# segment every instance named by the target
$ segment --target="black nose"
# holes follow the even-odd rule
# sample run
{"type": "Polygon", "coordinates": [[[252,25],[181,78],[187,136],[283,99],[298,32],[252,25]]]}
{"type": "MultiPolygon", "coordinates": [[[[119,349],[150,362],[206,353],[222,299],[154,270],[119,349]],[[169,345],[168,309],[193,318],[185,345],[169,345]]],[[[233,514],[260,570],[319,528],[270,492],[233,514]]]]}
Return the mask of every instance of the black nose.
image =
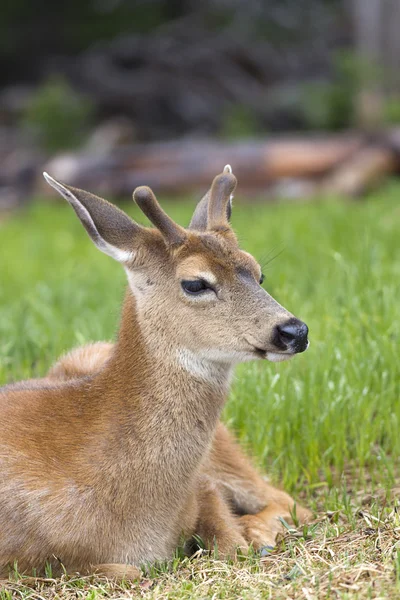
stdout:
{"type": "Polygon", "coordinates": [[[302,352],[306,350],[308,346],[308,328],[306,324],[294,318],[293,318],[280,325],[276,325],[276,332],[275,339],[278,347],[289,349],[296,353],[302,352]]]}

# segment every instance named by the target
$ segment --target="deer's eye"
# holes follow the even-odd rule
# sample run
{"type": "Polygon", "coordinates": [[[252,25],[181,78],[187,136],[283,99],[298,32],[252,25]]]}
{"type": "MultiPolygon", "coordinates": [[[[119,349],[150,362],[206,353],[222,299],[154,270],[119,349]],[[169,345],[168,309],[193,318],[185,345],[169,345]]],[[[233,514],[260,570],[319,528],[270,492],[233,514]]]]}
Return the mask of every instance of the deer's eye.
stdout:
{"type": "Polygon", "coordinates": [[[199,294],[212,289],[208,283],[202,279],[198,279],[194,280],[185,280],[181,281],[182,288],[186,293],[194,295],[199,294]]]}
{"type": "Polygon", "coordinates": [[[264,281],[264,274],[261,274],[260,281],[259,279],[259,284],[262,285],[264,281]]]}

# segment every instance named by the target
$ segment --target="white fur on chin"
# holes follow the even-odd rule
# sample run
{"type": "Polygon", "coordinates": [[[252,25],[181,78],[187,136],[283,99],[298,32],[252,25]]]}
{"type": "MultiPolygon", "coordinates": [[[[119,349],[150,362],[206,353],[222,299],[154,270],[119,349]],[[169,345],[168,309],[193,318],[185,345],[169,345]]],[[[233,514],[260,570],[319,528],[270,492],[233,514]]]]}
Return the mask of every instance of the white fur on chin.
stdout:
{"type": "Polygon", "coordinates": [[[266,355],[266,359],[270,361],[271,362],[281,362],[286,361],[290,359],[295,355],[293,354],[285,354],[281,353],[267,352],[266,355]]]}

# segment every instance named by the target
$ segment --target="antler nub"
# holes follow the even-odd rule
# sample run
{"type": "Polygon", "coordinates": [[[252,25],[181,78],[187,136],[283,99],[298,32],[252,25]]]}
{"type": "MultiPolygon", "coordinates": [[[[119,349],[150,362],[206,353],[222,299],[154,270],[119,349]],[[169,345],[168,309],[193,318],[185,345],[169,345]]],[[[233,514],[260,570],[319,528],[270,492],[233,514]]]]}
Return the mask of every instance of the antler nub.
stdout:
{"type": "Polygon", "coordinates": [[[133,194],[133,199],[142,211],[156,228],[160,231],[169,244],[179,244],[183,243],[186,237],[186,233],[184,229],[174,222],[164,211],[159,204],[152,190],[147,186],[141,186],[136,188],[133,194]]]}

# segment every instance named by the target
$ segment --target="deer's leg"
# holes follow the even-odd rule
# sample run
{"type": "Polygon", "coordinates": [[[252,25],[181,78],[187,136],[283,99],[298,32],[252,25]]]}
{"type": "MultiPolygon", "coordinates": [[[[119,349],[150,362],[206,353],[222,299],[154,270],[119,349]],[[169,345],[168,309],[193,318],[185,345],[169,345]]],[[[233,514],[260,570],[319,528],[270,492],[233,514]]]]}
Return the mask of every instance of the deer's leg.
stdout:
{"type": "Polygon", "coordinates": [[[256,550],[260,550],[264,549],[269,550],[273,549],[276,543],[276,539],[279,533],[283,533],[285,529],[281,521],[282,517],[286,521],[291,521],[291,513],[285,509],[285,506],[277,504],[271,504],[264,509],[256,514],[243,515],[238,519],[242,533],[246,540],[256,550]]]}
{"type": "Polygon", "coordinates": [[[248,545],[243,534],[241,525],[236,517],[231,512],[227,503],[215,483],[207,477],[203,477],[199,478],[196,494],[198,505],[198,513],[197,522],[195,526],[195,532],[203,541],[208,550],[216,549],[220,557],[234,557],[237,551],[246,552],[248,549],[248,545]]]}
{"type": "Polygon", "coordinates": [[[279,516],[289,522],[293,522],[292,515],[296,514],[296,518],[302,523],[309,521],[312,516],[311,512],[297,503],[285,492],[276,488],[264,480],[245,455],[230,432],[219,422],[215,435],[212,448],[208,460],[204,466],[204,472],[216,482],[223,496],[239,519],[241,530],[246,540],[256,548],[263,546],[273,546],[278,533],[284,530],[279,516]]]}

